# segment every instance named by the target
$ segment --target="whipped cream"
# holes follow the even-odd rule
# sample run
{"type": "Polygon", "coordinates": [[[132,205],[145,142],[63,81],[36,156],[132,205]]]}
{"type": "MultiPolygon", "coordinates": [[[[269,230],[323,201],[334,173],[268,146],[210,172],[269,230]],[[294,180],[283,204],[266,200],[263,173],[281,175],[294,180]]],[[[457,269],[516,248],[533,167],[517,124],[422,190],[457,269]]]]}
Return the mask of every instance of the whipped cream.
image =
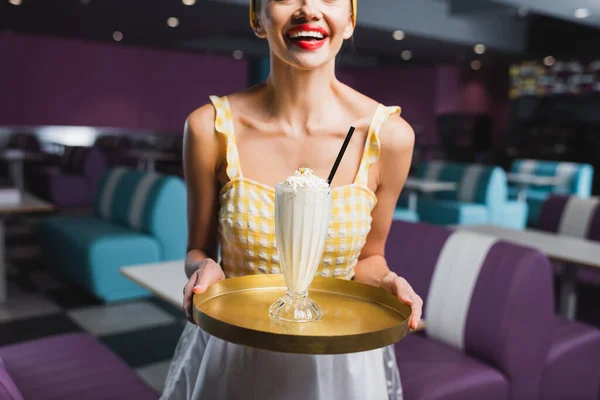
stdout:
{"type": "Polygon", "coordinates": [[[314,174],[312,170],[308,168],[300,168],[295,171],[293,175],[290,176],[282,183],[286,186],[293,189],[302,188],[325,188],[330,187],[326,180],[314,174]]]}

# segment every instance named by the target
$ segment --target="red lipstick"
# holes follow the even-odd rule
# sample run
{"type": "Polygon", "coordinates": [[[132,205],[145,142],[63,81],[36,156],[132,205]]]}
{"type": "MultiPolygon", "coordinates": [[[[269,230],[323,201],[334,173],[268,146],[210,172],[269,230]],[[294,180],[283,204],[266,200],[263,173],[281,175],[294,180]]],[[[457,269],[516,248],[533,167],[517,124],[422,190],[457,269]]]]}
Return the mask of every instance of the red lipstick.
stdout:
{"type": "Polygon", "coordinates": [[[300,48],[304,50],[312,51],[320,49],[325,43],[325,41],[329,36],[327,31],[322,27],[317,25],[311,24],[301,24],[294,27],[287,31],[286,37],[291,43],[300,48]],[[293,38],[292,39],[292,35],[301,32],[315,32],[323,36],[321,38],[317,38],[309,36],[304,36],[293,38]]]}

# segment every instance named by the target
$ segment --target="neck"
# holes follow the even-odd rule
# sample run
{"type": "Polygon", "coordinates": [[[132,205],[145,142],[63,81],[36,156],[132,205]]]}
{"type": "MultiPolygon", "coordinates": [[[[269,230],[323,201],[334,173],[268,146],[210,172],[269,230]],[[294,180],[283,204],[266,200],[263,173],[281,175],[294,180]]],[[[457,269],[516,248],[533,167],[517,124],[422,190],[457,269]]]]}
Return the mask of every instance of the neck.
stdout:
{"type": "Polygon", "coordinates": [[[336,103],[339,82],[335,76],[335,60],[317,69],[309,70],[302,70],[291,66],[272,54],[271,59],[271,71],[267,83],[269,98],[272,114],[285,124],[289,124],[292,132],[304,132],[309,126],[321,125],[331,111],[331,107],[324,107],[336,103]]]}

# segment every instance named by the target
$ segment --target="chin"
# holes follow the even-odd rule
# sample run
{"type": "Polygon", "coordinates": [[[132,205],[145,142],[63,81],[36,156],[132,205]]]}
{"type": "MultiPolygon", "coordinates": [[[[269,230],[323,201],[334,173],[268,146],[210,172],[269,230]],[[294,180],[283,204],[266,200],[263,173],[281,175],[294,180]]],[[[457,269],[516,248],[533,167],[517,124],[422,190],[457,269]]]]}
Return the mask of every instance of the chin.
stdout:
{"type": "Polygon", "coordinates": [[[315,70],[320,68],[332,62],[335,58],[335,53],[332,57],[331,55],[324,56],[308,55],[302,54],[290,58],[287,62],[291,65],[299,69],[306,70],[315,70]]]}
{"type": "Polygon", "coordinates": [[[294,46],[288,44],[283,51],[274,51],[273,54],[287,64],[296,68],[303,70],[316,70],[334,61],[341,47],[337,48],[323,48],[313,51],[309,51],[295,48],[294,46]]]}

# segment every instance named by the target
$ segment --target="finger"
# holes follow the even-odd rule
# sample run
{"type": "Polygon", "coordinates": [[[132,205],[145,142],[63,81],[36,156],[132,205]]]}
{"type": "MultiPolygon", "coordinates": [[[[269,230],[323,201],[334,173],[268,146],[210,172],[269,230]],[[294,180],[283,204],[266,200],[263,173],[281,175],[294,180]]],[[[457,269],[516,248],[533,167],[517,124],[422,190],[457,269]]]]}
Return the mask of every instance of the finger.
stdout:
{"type": "Polygon", "coordinates": [[[193,288],[193,292],[196,294],[200,294],[204,293],[210,284],[213,283],[214,268],[210,265],[206,265],[199,271],[198,275],[198,279],[195,286],[193,288]]]}
{"type": "Polygon", "coordinates": [[[422,308],[423,302],[421,298],[417,295],[415,295],[416,297],[413,302],[412,306],[411,327],[412,329],[416,329],[418,327],[422,314],[422,308]]]}
{"type": "Polygon", "coordinates": [[[218,281],[223,279],[224,277],[221,267],[215,263],[207,264],[199,273],[198,281],[197,282],[193,289],[195,294],[201,294],[205,292],[208,287],[218,281]]]}
{"type": "Polygon", "coordinates": [[[421,316],[422,310],[422,301],[420,297],[416,294],[410,285],[405,279],[401,278],[397,278],[395,282],[396,289],[398,294],[398,298],[406,304],[411,306],[411,316],[409,322],[409,327],[412,329],[416,329],[418,325],[421,316]]]}
{"type": "Polygon", "coordinates": [[[188,309],[187,304],[191,305],[192,291],[193,288],[196,284],[197,278],[197,274],[198,273],[194,272],[186,284],[184,290],[184,308],[188,309]]]}
{"type": "Polygon", "coordinates": [[[185,287],[184,296],[184,302],[183,302],[185,314],[186,314],[186,318],[192,322],[194,322],[192,316],[191,310],[192,308],[193,294],[192,289],[196,284],[198,277],[198,273],[194,272],[188,281],[185,287]]]}

